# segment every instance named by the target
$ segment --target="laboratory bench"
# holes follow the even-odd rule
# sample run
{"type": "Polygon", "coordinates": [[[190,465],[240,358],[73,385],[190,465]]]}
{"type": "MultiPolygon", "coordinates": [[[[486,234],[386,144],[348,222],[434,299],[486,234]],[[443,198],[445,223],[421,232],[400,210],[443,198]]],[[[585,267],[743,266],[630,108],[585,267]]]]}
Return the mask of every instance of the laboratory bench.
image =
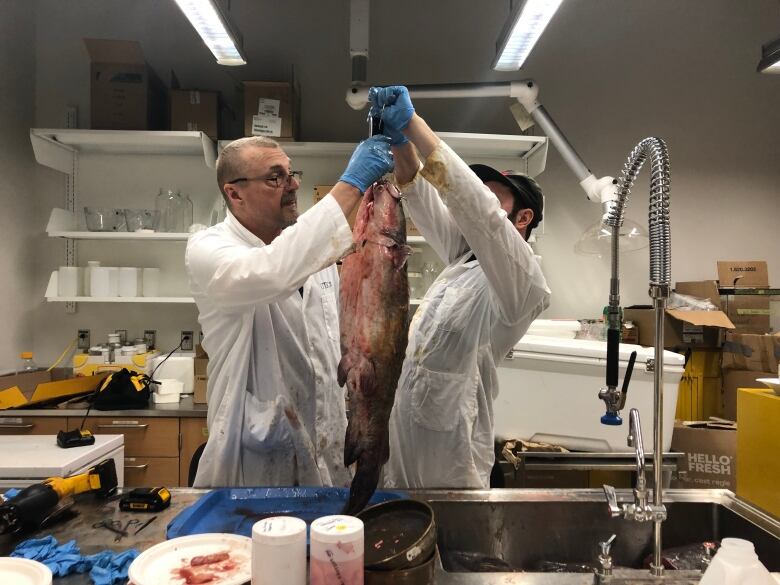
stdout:
{"type": "MultiPolygon", "coordinates": [[[[550,559],[572,555],[583,558],[594,557],[598,541],[617,533],[617,544],[613,551],[617,568],[613,583],[658,585],[641,566],[641,561],[652,542],[652,523],[637,523],[620,518],[609,519],[605,500],[599,490],[513,490],[414,490],[406,492],[409,497],[428,502],[433,508],[439,533],[437,540],[439,556],[434,562],[433,584],[484,585],[492,584],[541,585],[582,585],[595,583],[593,573],[571,573],[507,572],[505,568],[498,572],[458,572],[441,561],[449,545],[468,546],[462,550],[486,551],[517,566],[528,557],[541,554],[550,559]],[[620,570],[632,575],[630,579],[617,578],[620,570]],[[631,567],[638,558],[640,564],[633,569],[617,567],[631,567]]],[[[169,508],[159,512],[121,512],[118,507],[119,494],[103,501],[85,493],[78,497],[68,517],[30,534],[0,536],[0,556],[8,555],[23,539],[52,536],[61,544],[74,539],[84,556],[108,549],[119,553],[134,547],[140,552],[167,539],[166,527],[183,510],[211,491],[203,489],[174,488],[169,508]],[[139,527],[154,517],[136,536],[134,527],[130,527],[129,535],[116,541],[113,533],[93,526],[103,521],[119,521],[123,527],[132,519],[139,527]]],[[[669,490],[664,497],[670,516],[664,524],[665,542],[668,546],[738,535],[754,542],[757,554],[772,572],[780,570],[780,522],[724,490],[669,490]]],[[[667,571],[666,585],[697,584],[702,574],[697,571],[667,571]]],[[[55,585],[82,585],[90,583],[89,575],[83,574],[55,579],[55,585]]],[[[617,498],[626,502],[632,498],[630,490],[621,490],[617,498]]]]}
{"type": "MultiPolygon", "coordinates": [[[[94,434],[124,434],[125,464],[124,475],[126,488],[152,485],[187,486],[191,459],[197,448],[207,440],[206,405],[194,404],[191,397],[185,397],[177,404],[151,404],[147,409],[106,411],[90,410],[83,426],[94,434]]],[[[11,409],[0,411],[0,435],[56,435],[59,430],[72,430],[80,427],[88,410],[85,405],[81,407],[30,409],[11,409]]]]}

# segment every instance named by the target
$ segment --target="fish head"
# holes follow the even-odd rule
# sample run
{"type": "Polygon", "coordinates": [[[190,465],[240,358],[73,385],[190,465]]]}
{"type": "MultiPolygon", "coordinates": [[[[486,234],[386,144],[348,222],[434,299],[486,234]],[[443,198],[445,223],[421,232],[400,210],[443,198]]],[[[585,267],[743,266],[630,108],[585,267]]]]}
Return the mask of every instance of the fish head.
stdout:
{"type": "Polygon", "coordinates": [[[379,181],[371,186],[364,197],[366,198],[365,203],[368,209],[367,227],[368,237],[377,236],[385,236],[390,238],[400,245],[406,244],[406,231],[405,218],[401,201],[401,194],[393,184],[386,181],[379,181]]]}

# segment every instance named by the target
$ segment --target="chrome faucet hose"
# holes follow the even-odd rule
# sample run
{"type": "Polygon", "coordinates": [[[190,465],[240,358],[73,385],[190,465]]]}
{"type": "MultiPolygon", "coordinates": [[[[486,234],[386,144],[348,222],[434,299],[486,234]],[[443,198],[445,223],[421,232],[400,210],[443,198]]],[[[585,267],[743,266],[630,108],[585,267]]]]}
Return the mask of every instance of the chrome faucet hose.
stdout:
{"type": "Polygon", "coordinates": [[[645,161],[649,156],[651,165],[649,212],[650,268],[650,285],[671,285],[671,242],[669,212],[670,174],[670,162],[666,144],[661,138],[649,137],[639,142],[629,155],[618,180],[617,191],[617,200],[611,209],[606,224],[614,228],[619,228],[623,225],[624,214],[631,188],[645,161]]]}

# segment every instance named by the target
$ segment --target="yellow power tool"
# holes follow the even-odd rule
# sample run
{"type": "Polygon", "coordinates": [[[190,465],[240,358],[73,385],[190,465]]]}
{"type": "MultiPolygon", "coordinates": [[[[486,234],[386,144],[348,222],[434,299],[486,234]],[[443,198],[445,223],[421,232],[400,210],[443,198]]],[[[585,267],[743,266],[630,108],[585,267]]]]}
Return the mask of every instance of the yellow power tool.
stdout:
{"type": "Polygon", "coordinates": [[[42,482],[31,485],[23,489],[14,497],[0,505],[0,534],[12,533],[25,529],[33,529],[39,527],[43,521],[49,517],[63,499],[73,495],[91,492],[103,497],[107,497],[115,492],[118,484],[114,459],[107,459],[83,473],[65,478],[59,477],[49,478],[42,482]]]}

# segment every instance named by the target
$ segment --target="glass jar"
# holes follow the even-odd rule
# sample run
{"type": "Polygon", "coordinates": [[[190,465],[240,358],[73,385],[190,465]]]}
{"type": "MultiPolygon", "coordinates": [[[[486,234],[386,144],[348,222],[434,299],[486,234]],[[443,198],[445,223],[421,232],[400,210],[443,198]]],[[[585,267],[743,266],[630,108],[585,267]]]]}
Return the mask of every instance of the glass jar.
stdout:
{"type": "Polygon", "coordinates": [[[160,225],[159,230],[165,232],[170,232],[181,233],[185,231],[184,222],[184,214],[183,209],[185,205],[183,200],[179,192],[169,188],[161,188],[156,198],[156,202],[155,206],[160,216],[160,225]]]}

